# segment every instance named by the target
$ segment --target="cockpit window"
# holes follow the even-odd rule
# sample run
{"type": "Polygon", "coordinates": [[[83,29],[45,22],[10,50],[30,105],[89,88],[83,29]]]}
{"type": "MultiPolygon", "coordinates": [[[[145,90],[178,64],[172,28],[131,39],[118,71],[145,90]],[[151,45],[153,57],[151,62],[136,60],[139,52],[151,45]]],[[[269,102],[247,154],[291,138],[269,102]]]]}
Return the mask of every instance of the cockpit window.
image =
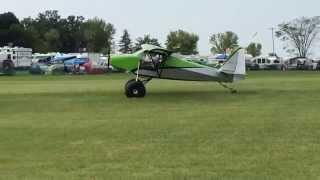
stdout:
{"type": "Polygon", "coordinates": [[[142,69],[153,70],[158,70],[162,63],[163,62],[165,61],[166,57],[166,56],[162,54],[149,52],[150,53],[145,53],[145,54],[142,59],[140,68],[142,69]]]}

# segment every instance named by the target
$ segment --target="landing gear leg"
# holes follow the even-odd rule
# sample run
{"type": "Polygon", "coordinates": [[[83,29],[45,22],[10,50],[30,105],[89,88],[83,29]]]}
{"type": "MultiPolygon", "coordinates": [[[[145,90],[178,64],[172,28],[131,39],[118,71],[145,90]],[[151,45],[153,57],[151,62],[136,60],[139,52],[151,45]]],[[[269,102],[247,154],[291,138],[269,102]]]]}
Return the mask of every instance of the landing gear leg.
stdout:
{"type": "Polygon", "coordinates": [[[223,82],[219,82],[220,85],[225,88],[229,90],[230,90],[230,91],[232,94],[236,94],[237,92],[237,90],[231,87],[227,86],[228,85],[221,83],[223,82]]]}
{"type": "Polygon", "coordinates": [[[141,98],[145,97],[146,93],[146,90],[145,85],[153,78],[150,78],[142,80],[139,79],[139,74],[140,64],[139,62],[136,78],[134,79],[132,79],[127,82],[125,86],[125,93],[128,98],[141,98]]]}

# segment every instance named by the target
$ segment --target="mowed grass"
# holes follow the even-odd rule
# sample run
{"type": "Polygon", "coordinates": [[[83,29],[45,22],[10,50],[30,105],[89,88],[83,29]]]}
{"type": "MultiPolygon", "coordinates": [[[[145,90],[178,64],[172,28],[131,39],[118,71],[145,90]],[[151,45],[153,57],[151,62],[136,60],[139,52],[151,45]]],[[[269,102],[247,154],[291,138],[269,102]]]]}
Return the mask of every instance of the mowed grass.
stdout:
{"type": "Polygon", "coordinates": [[[320,179],[320,72],[251,72],[246,80],[237,85],[238,94],[232,94],[215,83],[154,80],[148,84],[148,96],[143,99],[127,99],[123,92],[125,82],[130,78],[126,75],[120,74],[97,76],[30,76],[0,77],[0,179],[60,179],[176,179],[294,179],[301,180],[320,179]]]}

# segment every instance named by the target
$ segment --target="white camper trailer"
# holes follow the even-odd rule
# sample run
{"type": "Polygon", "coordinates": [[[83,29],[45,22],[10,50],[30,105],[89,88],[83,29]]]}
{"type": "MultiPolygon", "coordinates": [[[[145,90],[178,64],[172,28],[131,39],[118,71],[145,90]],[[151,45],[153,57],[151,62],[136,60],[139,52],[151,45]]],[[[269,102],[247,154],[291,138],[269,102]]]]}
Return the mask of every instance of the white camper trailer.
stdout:
{"type": "Polygon", "coordinates": [[[3,74],[8,75],[14,75],[15,73],[14,65],[12,61],[8,58],[11,56],[6,53],[2,52],[0,52],[0,74],[3,75],[3,74]]]}
{"type": "Polygon", "coordinates": [[[251,67],[252,69],[261,70],[270,70],[274,69],[275,70],[279,70],[283,68],[284,64],[283,59],[275,55],[271,54],[268,56],[262,56],[256,57],[252,59],[251,60],[251,67]]]}
{"type": "Polygon", "coordinates": [[[6,54],[9,59],[7,60],[11,60],[14,64],[15,68],[28,68],[31,66],[32,58],[32,49],[28,48],[18,47],[10,47],[6,46],[1,48],[0,49],[0,53],[2,53],[6,54]]]}

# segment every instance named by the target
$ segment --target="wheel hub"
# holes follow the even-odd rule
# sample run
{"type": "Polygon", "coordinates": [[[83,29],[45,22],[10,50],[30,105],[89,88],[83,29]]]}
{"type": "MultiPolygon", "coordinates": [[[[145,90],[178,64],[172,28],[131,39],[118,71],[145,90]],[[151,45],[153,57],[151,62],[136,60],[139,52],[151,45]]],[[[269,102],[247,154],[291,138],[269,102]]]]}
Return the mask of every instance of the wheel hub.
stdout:
{"type": "Polygon", "coordinates": [[[139,94],[139,91],[137,89],[133,89],[133,94],[135,95],[139,94]]]}

